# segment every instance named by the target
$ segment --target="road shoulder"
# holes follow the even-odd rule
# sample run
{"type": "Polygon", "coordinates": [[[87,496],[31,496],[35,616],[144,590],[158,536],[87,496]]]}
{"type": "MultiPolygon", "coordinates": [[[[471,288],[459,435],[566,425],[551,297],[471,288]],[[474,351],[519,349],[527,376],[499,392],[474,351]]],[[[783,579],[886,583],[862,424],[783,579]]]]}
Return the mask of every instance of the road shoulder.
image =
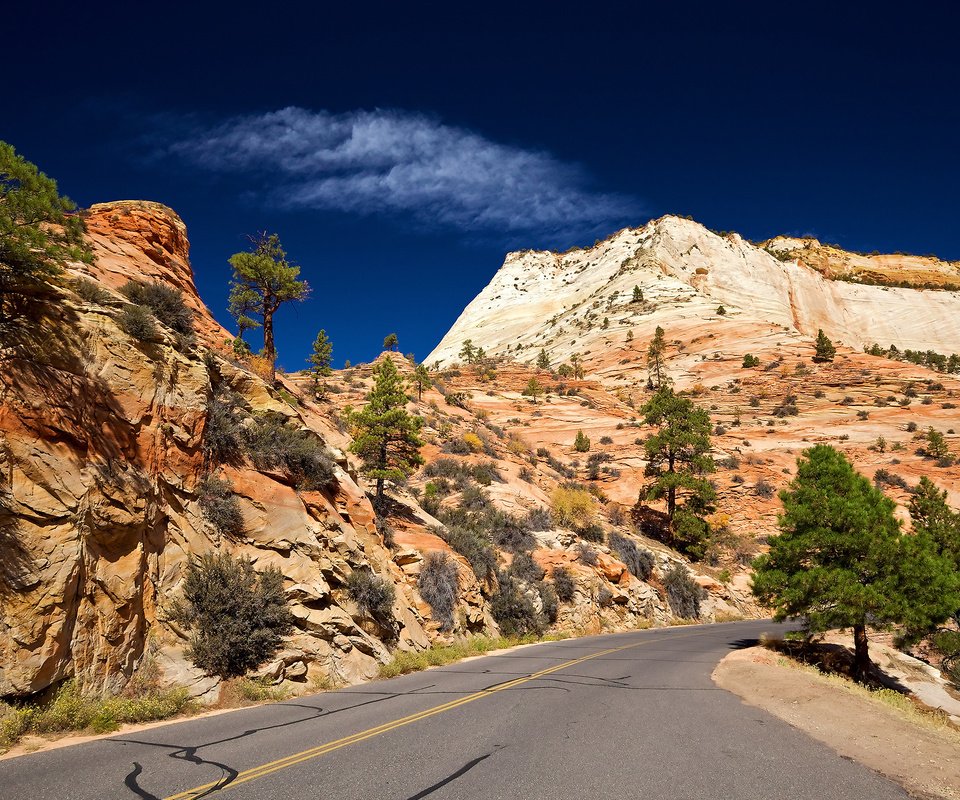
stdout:
{"type": "Polygon", "coordinates": [[[854,760],[897,782],[913,795],[928,798],[960,798],[960,731],[921,719],[919,715],[887,705],[812,669],[789,665],[787,660],[761,647],[752,647],[730,653],[718,665],[711,676],[718,686],[739,696],[747,703],[761,708],[827,745],[843,756],[854,760]]]}

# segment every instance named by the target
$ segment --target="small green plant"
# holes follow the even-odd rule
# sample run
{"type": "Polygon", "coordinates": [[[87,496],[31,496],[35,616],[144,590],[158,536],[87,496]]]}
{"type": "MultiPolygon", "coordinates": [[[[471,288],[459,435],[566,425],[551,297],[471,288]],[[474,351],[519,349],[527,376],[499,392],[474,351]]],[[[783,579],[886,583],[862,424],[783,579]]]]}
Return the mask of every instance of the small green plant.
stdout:
{"type": "Polygon", "coordinates": [[[459,599],[459,575],[456,562],[449,554],[441,551],[431,551],[425,556],[418,581],[418,590],[425,601],[431,606],[434,616],[440,622],[442,630],[452,630],[455,623],[455,613],[459,599]]]}
{"type": "Polygon", "coordinates": [[[742,363],[742,368],[752,368],[760,365],[760,358],[749,353],[744,356],[742,363]]]}
{"type": "Polygon", "coordinates": [[[829,338],[825,334],[823,330],[819,328],[815,346],[815,354],[812,359],[816,363],[822,363],[831,362],[835,359],[836,349],[829,338]]]}
{"type": "Polygon", "coordinates": [[[586,436],[582,430],[578,430],[574,442],[574,450],[577,452],[588,452],[591,447],[591,443],[589,437],[586,436]]]}
{"type": "Polygon", "coordinates": [[[570,570],[563,566],[557,566],[552,569],[551,575],[556,593],[560,601],[568,603],[572,601],[574,597],[576,589],[576,585],[572,574],[570,570]]]}
{"type": "Polygon", "coordinates": [[[686,568],[680,564],[676,564],[665,573],[663,580],[669,604],[674,614],[680,618],[695,619],[699,618],[701,603],[706,596],[705,590],[693,580],[686,568]]]}
{"type": "Polygon", "coordinates": [[[369,616],[384,630],[395,630],[396,626],[393,610],[395,598],[395,591],[393,585],[382,578],[364,569],[356,569],[349,575],[347,582],[347,588],[351,597],[361,611],[369,616]]]}
{"type": "Polygon", "coordinates": [[[80,298],[89,303],[99,305],[104,305],[112,299],[110,293],[101,288],[96,282],[87,278],[78,278],[72,285],[73,290],[80,298]]]}
{"type": "Polygon", "coordinates": [[[208,475],[199,482],[197,490],[200,506],[204,517],[222,534],[227,535],[238,536],[243,533],[243,517],[239,500],[234,492],[232,483],[228,480],[222,479],[212,475],[208,475]]]}
{"type": "Polygon", "coordinates": [[[156,339],[158,335],[158,330],[154,316],[149,309],[141,305],[129,305],[122,309],[117,319],[119,327],[130,336],[139,341],[148,341],[156,339]]]}

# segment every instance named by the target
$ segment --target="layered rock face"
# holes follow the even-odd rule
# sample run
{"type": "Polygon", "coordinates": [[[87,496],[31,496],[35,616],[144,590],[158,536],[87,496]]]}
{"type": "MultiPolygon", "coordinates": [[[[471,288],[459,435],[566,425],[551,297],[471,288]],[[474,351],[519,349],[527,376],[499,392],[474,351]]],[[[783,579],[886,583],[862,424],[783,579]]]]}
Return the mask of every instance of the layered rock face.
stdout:
{"type": "MultiPolygon", "coordinates": [[[[224,468],[243,504],[244,535],[227,541],[203,518],[195,490],[204,470],[201,448],[214,382],[239,394],[248,412],[276,411],[310,431],[306,419],[249,371],[200,349],[179,353],[168,331],[151,341],[135,341],[116,322],[125,301],[116,292],[105,303],[89,303],[65,288],[59,301],[4,342],[0,375],[0,531],[3,549],[0,624],[0,695],[28,695],[74,675],[84,689],[110,691],[120,688],[148,654],[174,680],[191,683],[200,694],[214,685],[183,660],[184,637],[168,620],[165,608],[178,590],[190,555],[220,549],[251,557],[257,568],[275,566],[283,572],[297,627],[271,670],[273,674],[351,682],[375,674],[379,663],[390,659],[382,632],[353,605],[343,586],[352,569],[370,569],[396,583],[397,644],[404,649],[427,646],[428,639],[416,604],[376,530],[372,509],[338,453],[335,483],[325,492],[298,492],[282,475],[257,472],[251,465],[224,468]]],[[[224,335],[196,294],[189,265],[185,226],[172,211],[156,204],[121,203],[95,206],[87,218],[98,265],[81,270],[111,290],[130,279],[163,281],[180,288],[196,314],[200,337],[222,343],[224,335]]],[[[313,434],[322,440],[325,426],[315,418],[313,434]]]]}
{"type": "MultiPolygon", "coordinates": [[[[749,337],[775,333],[810,339],[821,328],[833,339],[857,350],[870,344],[949,353],[960,351],[960,293],[867,285],[829,279],[794,254],[809,252],[774,240],[769,251],[732,234],[720,236],[689,220],[667,215],[638,229],[626,229],[591,248],[563,253],[528,251],[511,253],[490,283],[469,305],[429,357],[426,363],[454,364],[464,341],[470,339],[490,354],[529,360],[542,347],[557,360],[576,352],[596,354],[612,334],[633,329],[642,337],[651,335],[653,325],[690,328],[707,323],[719,329],[733,325],[754,333],[730,337],[750,349],[749,337]],[[632,303],[633,286],[643,289],[645,303],[632,303]],[[716,320],[717,305],[724,305],[728,320],[716,320]]],[[[910,270],[915,257],[888,256],[883,263],[904,262],[903,270],[910,270]]],[[[937,262],[944,275],[954,266],[937,262]]]]}

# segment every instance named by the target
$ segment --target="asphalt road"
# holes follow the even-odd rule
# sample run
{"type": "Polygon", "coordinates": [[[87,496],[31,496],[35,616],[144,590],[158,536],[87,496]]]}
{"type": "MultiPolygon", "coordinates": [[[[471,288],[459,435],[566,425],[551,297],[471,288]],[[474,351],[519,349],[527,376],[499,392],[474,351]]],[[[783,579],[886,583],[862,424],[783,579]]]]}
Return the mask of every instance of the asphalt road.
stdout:
{"type": "Polygon", "coordinates": [[[151,729],[0,762],[0,798],[193,798],[204,797],[284,799],[296,798],[406,800],[425,798],[513,798],[555,800],[621,798],[759,800],[782,798],[902,800],[908,796],[902,789],[717,687],[709,679],[714,666],[727,652],[779,627],[762,621],[641,631],[540,644],[400,678],[151,729]]]}

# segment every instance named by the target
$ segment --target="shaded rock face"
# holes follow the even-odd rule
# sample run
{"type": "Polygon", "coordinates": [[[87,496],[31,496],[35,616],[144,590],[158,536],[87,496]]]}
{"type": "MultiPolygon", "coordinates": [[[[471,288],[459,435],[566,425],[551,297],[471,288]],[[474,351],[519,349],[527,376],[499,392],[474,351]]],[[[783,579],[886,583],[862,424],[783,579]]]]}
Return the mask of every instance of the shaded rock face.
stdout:
{"type": "MultiPolygon", "coordinates": [[[[65,288],[61,298],[3,342],[0,400],[0,696],[29,696],[71,676],[87,691],[117,691],[148,654],[170,680],[192,685],[198,695],[210,696],[213,685],[184,660],[185,635],[169,622],[166,608],[179,591],[190,556],[218,548],[251,558],[257,568],[280,568],[296,622],[273,676],[351,682],[373,675],[390,656],[384,637],[400,648],[423,648],[429,642],[418,607],[376,530],[372,510],[362,490],[339,465],[334,483],[325,492],[298,492],[280,475],[259,473],[248,464],[223,469],[239,496],[244,518],[243,536],[227,540],[201,514],[195,487],[205,471],[202,449],[207,406],[215,381],[241,394],[248,413],[280,409],[296,423],[323,439],[323,426],[306,419],[248,371],[199,350],[180,353],[165,332],[154,341],[135,341],[116,322],[125,300],[90,305],[65,288]],[[397,583],[394,630],[387,632],[365,622],[345,591],[346,577],[356,568],[370,569],[397,583]]],[[[87,217],[98,266],[82,270],[105,288],[115,288],[131,278],[161,280],[181,288],[196,313],[200,337],[222,341],[225,334],[198,300],[188,260],[185,227],[172,211],[156,204],[123,203],[95,206],[87,217]]]]}

